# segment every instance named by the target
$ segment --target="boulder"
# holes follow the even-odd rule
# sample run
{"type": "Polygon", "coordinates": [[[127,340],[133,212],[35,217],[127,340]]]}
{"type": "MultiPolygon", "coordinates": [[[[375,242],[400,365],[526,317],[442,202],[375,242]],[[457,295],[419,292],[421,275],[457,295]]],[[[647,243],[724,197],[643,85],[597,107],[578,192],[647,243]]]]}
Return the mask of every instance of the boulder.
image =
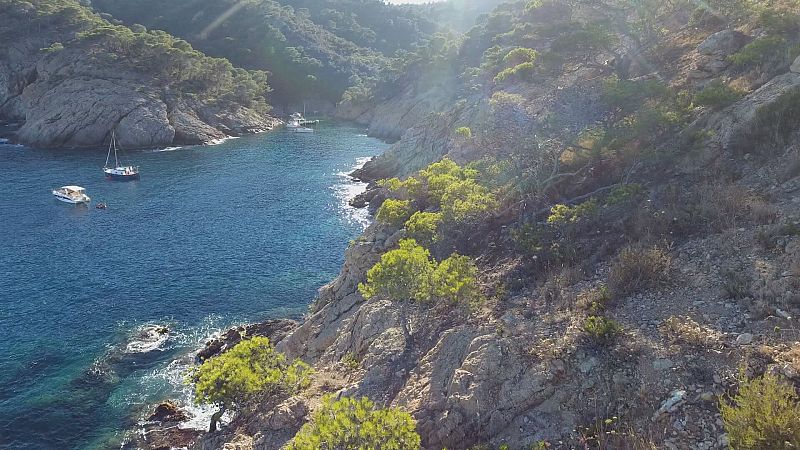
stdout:
{"type": "Polygon", "coordinates": [[[700,54],[726,57],[734,53],[747,43],[751,38],[743,33],[733,30],[727,29],[712,34],[697,46],[697,50],[700,54]]]}
{"type": "Polygon", "coordinates": [[[174,403],[169,400],[158,405],[155,409],[153,413],[146,419],[151,422],[160,422],[164,423],[167,422],[176,423],[183,422],[190,419],[190,415],[181,409],[174,403]]]}

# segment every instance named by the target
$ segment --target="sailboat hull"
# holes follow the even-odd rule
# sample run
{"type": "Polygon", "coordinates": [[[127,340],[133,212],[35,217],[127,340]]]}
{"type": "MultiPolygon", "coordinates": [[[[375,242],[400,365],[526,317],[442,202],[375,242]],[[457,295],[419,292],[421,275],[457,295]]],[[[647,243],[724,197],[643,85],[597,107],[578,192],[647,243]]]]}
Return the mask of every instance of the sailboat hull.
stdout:
{"type": "Polygon", "coordinates": [[[132,174],[121,174],[105,173],[105,177],[109,180],[120,181],[130,181],[139,180],[140,177],[138,173],[132,174]]]}

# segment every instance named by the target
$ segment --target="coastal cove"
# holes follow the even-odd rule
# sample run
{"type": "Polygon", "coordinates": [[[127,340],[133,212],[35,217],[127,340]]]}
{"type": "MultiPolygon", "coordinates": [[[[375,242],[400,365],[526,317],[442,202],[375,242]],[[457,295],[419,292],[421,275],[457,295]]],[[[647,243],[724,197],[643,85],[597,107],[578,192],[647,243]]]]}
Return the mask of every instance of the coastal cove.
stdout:
{"type": "Polygon", "coordinates": [[[302,316],[320,286],[334,278],[342,265],[348,241],[358,236],[369,222],[365,211],[352,208],[346,202],[365,188],[346,175],[388,146],[383,142],[366,136],[361,128],[345,124],[324,123],[310,136],[278,131],[228,140],[218,145],[126,152],[127,160],[141,167],[141,181],[128,183],[106,182],[101,171],[106,150],[43,150],[0,144],[0,188],[9,194],[3,207],[4,232],[0,239],[0,328],[5,332],[0,357],[0,448],[118,448],[123,433],[151,410],[153,403],[168,398],[189,399],[183,380],[185,367],[175,362],[201,346],[209,336],[232,325],[273,318],[302,316]],[[66,184],[84,185],[93,202],[89,207],[66,205],[53,199],[49,189],[66,184]],[[153,324],[169,327],[170,335],[148,347],[135,336],[153,324]],[[107,203],[108,209],[94,209],[97,202],[107,203]]]}

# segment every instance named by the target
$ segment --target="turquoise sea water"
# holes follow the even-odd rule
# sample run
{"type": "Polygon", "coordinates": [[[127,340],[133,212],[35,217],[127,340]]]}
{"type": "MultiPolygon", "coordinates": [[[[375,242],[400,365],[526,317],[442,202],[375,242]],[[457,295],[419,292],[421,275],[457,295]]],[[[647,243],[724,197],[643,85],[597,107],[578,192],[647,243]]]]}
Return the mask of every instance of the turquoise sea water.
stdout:
{"type": "Polygon", "coordinates": [[[211,333],[233,324],[269,318],[302,315],[319,287],[337,275],[347,243],[362,230],[367,217],[347,206],[346,200],[363,187],[343,175],[385,148],[385,143],[363,136],[361,129],[340,125],[322,125],[314,135],[297,135],[282,131],[230,140],[220,145],[127,153],[128,158],[141,167],[141,181],[128,183],[105,181],[101,171],[106,151],[47,151],[0,144],[0,190],[3,194],[0,235],[0,448],[27,449],[105,448],[118,445],[121,431],[142,416],[151,402],[167,397],[186,400],[181,355],[200,346],[211,333]],[[167,324],[172,331],[168,339],[149,352],[127,345],[138,329],[153,324],[167,324]],[[50,193],[51,188],[69,184],[83,185],[94,202],[89,208],[57,202],[50,193]],[[105,211],[93,208],[98,201],[109,204],[105,211]]]}

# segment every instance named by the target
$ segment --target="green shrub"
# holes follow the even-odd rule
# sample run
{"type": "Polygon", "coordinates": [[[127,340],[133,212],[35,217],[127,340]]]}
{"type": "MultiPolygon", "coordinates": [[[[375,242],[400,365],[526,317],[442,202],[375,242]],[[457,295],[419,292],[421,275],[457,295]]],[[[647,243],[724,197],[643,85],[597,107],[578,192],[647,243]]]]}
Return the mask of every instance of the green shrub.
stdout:
{"type": "Polygon", "coordinates": [[[412,201],[408,200],[386,199],[378,211],[376,217],[378,221],[396,227],[401,227],[409,218],[413,213],[412,201]]]}
{"type": "Polygon", "coordinates": [[[455,253],[440,263],[431,259],[429,251],[419,245],[412,239],[400,240],[400,247],[382,255],[381,260],[367,272],[367,282],[359,284],[359,290],[366,299],[381,296],[397,301],[410,300],[425,302],[435,299],[452,303],[478,299],[480,291],[477,282],[477,268],[470,258],[455,253]]]}
{"type": "Polygon", "coordinates": [[[414,239],[405,239],[400,241],[398,249],[392,250],[383,254],[380,261],[367,272],[367,282],[359,284],[359,290],[364,297],[368,299],[377,296],[384,296],[394,300],[408,300],[427,301],[430,297],[430,279],[435,268],[435,262],[431,260],[429,251],[418,245],[414,239]]]}
{"type": "Polygon", "coordinates": [[[437,205],[441,204],[445,192],[450,185],[458,181],[470,179],[474,180],[479,173],[473,169],[463,168],[448,158],[445,158],[440,161],[431,164],[419,172],[419,179],[425,184],[431,202],[437,205]]]}
{"type": "Polygon", "coordinates": [[[288,450],[349,449],[383,449],[414,450],[420,448],[420,438],[416,431],[416,425],[410,414],[395,408],[380,409],[366,397],[359,399],[344,397],[337,400],[330,396],[323,399],[322,405],[313,414],[309,423],[305,424],[287,446],[288,450]]]}
{"type": "Polygon", "coordinates": [[[422,194],[422,189],[421,182],[417,179],[413,177],[408,177],[405,181],[395,177],[394,178],[379,180],[378,185],[387,189],[393,194],[397,196],[418,199],[422,194]]]}
{"type": "Polygon", "coordinates": [[[624,80],[615,76],[604,79],[603,86],[602,99],[608,106],[621,109],[625,113],[631,112],[639,108],[648,100],[657,100],[666,98],[670,93],[669,89],[663,82],[654,79],[642,80],[624,80]]]}
{"type": "Polygon", "coordinates": [[[361,363],[353,352],[349,352],[342,357],[341,363],[350,370],[357,370],[361,367],[361,363]]]}
{"type": "Polygon", "coordinates": [[[797,34],[800,30],[800,15],[790,10],[772,7],[768,7],[761,12],[759,18],[759,22],[769,34],[786,35],[797,34]]]}
{"type": "Polygon", "coordinates": [[[796,124],[800,122],[800,88],[795,88],[786,92],[773,102],[757,109],[754,124],[748,130],[748,135],[743,138],[748,142],[741,144],[750,146],[754,144],[769,145],[781,147],[787,144],[791,135],[796,130],[796,124]]]}
{"type": "Polygon", "coordinates": [[[742,94],[738,91],[718,80],[711,83],[705,88],[694,96],[693,102],[698,105],[719,109],[723,108],[735,102],[741,98],[742,94]]]}
{"type": "Polygon", "coordinates": [[[550,224],[565,224],[574,223],[586,218],[589,218],[597,212],[598,206],[596,199],[592,199],[571,207],[561,204],[556,205],[551,208],[551,213],[547,220],[550,224]]]}
{"type": "Polygon", "coordinates": [[[723,275],[723,290],[727,297],[739,300],[743,299],[752,295],[750,280],[741,271],[731,270],[726,271],[723,275]]]}
{"type": "Polygon", "coordinates": [[[440,263],[433,272],[431,285],[433,289],[433,296],[438,299],[454,303],[472,302],[479,299],[482,296],[477,283],[477,267],[470,257],[455,254],[449,257],[440,263]]]}
{"type": "Polygon", "coordinates": [[[728,57],[729,61],[736,67],[745,68],[755,67],[779,59],[786,59],[786,53],[789,47],[785,39],[778,36],[766,36],[756,39],[743,47],[737,52],[728,57]]]}
{"type": "Polygon", "coordinates": [[[671,258],[665,250],[655,246],[651,247],[636,245],[631,245],[621,250],[612,265],[608,278],[608,285],[613,295],[617,297],[626,296],[641,290],[654,287],[668,280],[671,266],[671,258]]]}
{"type": "Polygon", "coordinates": [[[405,224],[405,228],[409,237],[414,239],[422,245],[429,246],[437,241],[439,236],[439,228],[443,220],[441,213],[427,212],[415,212],[408,220],[405,224]]]}
{"type": "Polygon", "coordinates": [[[606,196],[606,205],[616,205],[625,203],[632,199],[636,198],[643,194],[645,191],[644,187],[636,183],[629,184],[624,184],[615,188],[606,196]]]}
{"type": "Polygon", "coordinates": [[[478,219],[485,213],[497,207],[497,202],[495,196],[485,187],[479,184],[473,179],[455,180],[446,186],[441,201],[441,212],[444,220],[449,223],[453,224],[474,221],[478,219]]]}
{"type": "Polygon", "coordinates": [[[510,79],[521,81],[530,81],[535,73],[535,65],[531,62],[525,62],[513,67],[502,70],[495,76],[493,81],[498,84],[510,79]]]}
{"type": "Polygon", "coordinates": [[[275,351],[268,339],[263,337],[254,337],[242,341],[229,350],[204,362],[193,375],[195,382],[195,401],[199,404],[208,403],[235,406],[243,404],[253,395],[278,391],[294,393],[308,386],[311,368],[300,360],[289,361],[284,354],[275,351]]]}
{"type": "Polygon", "coordinates": [[[59,42],[55,42],[48,47],[39,50],[45,53],[56,53],[61,51],[64,50],[64,45],[59,42]]]}
{"type": "Polygon", "coordinates": [[[570,30],[556,39],[551,45],[551,51],[558,53],[572,52],[586,54],[595,53],[613,47],[619,41],[616,35],[607,22],[592,22],[581,25],[574,30],[570,30]]]}
{"type": "Polygon", "coordinates": [[[536,50],[528,48],[523,48],[521,47],[510,50],[503,59],[504,63],[509,66],[515,66],[524,63],[534,63],[538,55],[536,50]]]}
{"type": "Polygon", "coordinates": [[[293,394],[309,386],[312,369],[299,359],[289,361],[283,353],[275,351],[269,340],[263,336],[241,341],[228,351],[207,360],[190,375],[195,384],[194,400],[198,404],[214,404],[220,407],[220,411],[212,417],[211,430],[215,429],[216,423],[224,410],[229,409],[241,408],[256,401],[262,396],[282,393],[293,394]]]}
{"type": "Polygon", "coordinates": [[[471,128],[467,127],[460,127],[455,130],[456,134],[466,140],[472,139],[472,132],[471,128]]]}
{"type": "Polygon", "coordinates": [[[610,342],[613,338],[621,332],[621,328],[619,324],[612,320],[602,316],[588,316],[584,325],[584,330],[590,338],[596,342],[603,344],[610,342]]]}
{"type": "Polygon", "coordinates": [[[728,434],[731,449],[791,449],[800,447],[800,404],[796,391],[792,385],[767,372],[763,377],[741,381],[738,392],[732,399],[720,399],[719,405],[725,429],[728,434]]]}

